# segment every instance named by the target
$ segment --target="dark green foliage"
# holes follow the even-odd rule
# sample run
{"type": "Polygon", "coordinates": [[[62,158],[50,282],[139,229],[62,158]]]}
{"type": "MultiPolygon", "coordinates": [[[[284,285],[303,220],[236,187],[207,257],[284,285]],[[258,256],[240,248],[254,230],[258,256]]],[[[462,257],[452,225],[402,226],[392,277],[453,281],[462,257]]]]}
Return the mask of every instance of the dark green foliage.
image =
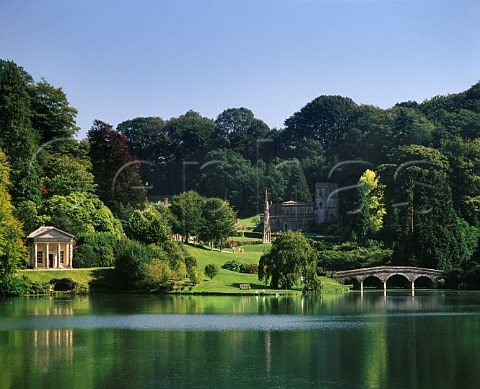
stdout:
{"type": "Polygon", "coordinates": [[[285,120],[286,129],[291,138],[294,143],[302,139],[314,139],[319,141],[323,147],[328,148],[336,146],[342,141],[348,131],[354,124],[358,116],[357,106],[351,99],[339,96],[320,96],[308,104],[289,118],[285,120]]]}
{"type": "Polygon", "coordinates": [[[243,215],[251,214],[256,204],[257,186],[257,171],[250,162],[234,151],[226,149],[222,149],[212,151],[207,154],[207,159],[214,162],[203,170],[200,191],[201,194],[208,197],[216,197],[226,199],[243,215]]]}
{"type": "Polygon", "coordinates": [[[230,270],[236,272],[240,272],[240,271],[242,264],[241,262],[235,260],[231,260],[229,261],[228,261],[221,266],[223,269],[230,270]]]}
{"type": "Polygon", "coordinates": [[[77,237],[75,251],[75,260],[73,263],[74,267],[78,268],[89,267],[104,267],[113,266],[115,261],[115,257],[114,255],[116,247],[118,243],[118,237],[110,233],[102,232],[96,232],[94,233],[85,233],[77,237]]]}
{"type": "Polygon", "coordinates": [[[173,227],[175,232],[179,233],[184,236],[186,242],[188,237],[198,235],[203,224],[202,213],[204,198],[194,191],[187,191],[174,196],[170,209],[178,222],[173,227]]]}
{"type": "Polygon", "coordinates": [[[19,67],[14,62],[6,62],[0,82],[0,148],[5,152],[11,167],[11,183],[10,192],[15,203],[25,200],[31,200],[37,204],[41,202],[40,168],[35,157],[35,152],[37,151],[39,138],[37,133],[33,130],[30,119],[32,114],[29,95],[19,67]]]}
{"type": "Polygon", "coordinates": [[[119,284],[119,288],[124,289],[141,289],[144,285],[147,274],[147,265],[152,264],[152,253],[149,247],[137,241],[123,240],[117,246],[115,254],[115,270],[119,284]]]}
{"type": "Polygon", "coordinates": [[[258,265],[256,264],[252,264],[242,263],[238,261],[234,260],[227,261],[227,262],[221,266],[224,269],[242,273],[251,274],[257,274],[258,272],[258,265]]]}
{"type": "Polygon", "coordinates": [[[130,150],[136,157],[142,160],[148,160],[155,163],[161,163],[163,159],[168,159],[167,155],[170,151],[170,145],[171,141],[169,136],[165,130],[165,123],[160,117],[139,117],[134,119],[125,121],[117,125],[117,130],[123,134],[127,138],[127,142],[130,150]]]}
{"type": "Polygon", "coordinates": [[[403,196],[402,201],[406,202],[404,206],[399,207],[397,225],[398,237],[395,244],[393,257],[395,264],[406,264],[446,270],[452,270],[455,264],[463,260],[464,253],[468,251],[464,248],[465,242],[461,234],[455,211],[453,207],[451,192],[447,179],[447,174],[449,167],[447,159],[438,150],[412,145],[413,146],[400,147],[397,152],[398,162],[419,161],[427,161],[423,163],[417,163],[407,166],[397,173],[396,180],[399,196],[403,196]]]}
{"type": "Polygon", "coordinates": [[[89,154],[92,162],[92,170],[94,174],[97,187],[97,192],[101,200],[116,214],[120,214],[124,208],[132,207],[135,209],[143,209],[146,201],[145,195],[139,173],[139,164],[134,162],[134,159],[128,150],[127,139],[120,133],[114,130],[111,125],[95,119],[92,127],[88,133],[88,140],[90,144],[89,154]]]}
{"type": "Polygon", "coordinates": [[[283,196],[287,201],[290,200],[301,202],[308,202],[312,201],[312,197],[309,189],[307,183],[304,173],[298,160],[290,160],[279,164],[277,167],[283,174],[287,181],[283,196]]]}
{"type": "Polygon", "coordinates": [[[219,271],[218,266],[215,264],[209,264],[205,266],[204,272],[212,281],[215,278],[219,271]]]}
{"type": "Polygon", "coordinates": [[[0,296],[18,296],[26,293],[27,289],[27,285],[26,280],[16,274],[10,274],[1,277],[3,278],[0,281],[0,296]]]}
{"type": "Polygon", "coordinates": [[[93,194],[96,186],[94,183],[94,177],[89,168],[83,161],[69,155],[61,155],[57,156],[51,156],[46,164],[45,170],[48,174],[43,180],[45,186],[44,190],[48,196],[55,195],[60,195],[65,196],[75,192],[82,193],[87,196],[93,194]]]}
{"type": "Polygon", "coordinates": [[[70,278],[63,278],[59,279],[52,279],[51,278],[50,283],[52,286],[54,291],[72,291],[74,290],[76,286],[76,282],[74,281],[70,278]]]}
{"type": "Polygon", "coordinates": [[[199,282],[200,282],[200,276],[197,265],[197,261],[194,257],[187,255],[185,258],[186,272],[187,276],[192,284],[195,285],[199,282]]]}
{"type": "Polygon", "coordinates": [[[23,230],[26,237],[33,231],[41,226],[43,220],[38,214],[38,207],[34,202],[29,200],[25,200],[20,202],[17,206],[14,211],[14,215],[23,225],[23,230]]]}
{"type": "Polygon", "coordinates": [[[40,142],[45,143],[55,139],[66,138],[72,138],[77,131],[75,119],[78,112],[76,109],[70,106],[66,96],[61,87],[57,88],[51,85],[43,78],[39,83],[29,85],[28,90],[31,97],[32,111],[33,111],[32,120],[32,125],[35,130],[39,134],[40,142]]]}
{"type": "Polygon", "coordinates": [[[156,244],[146,245],[136,241],[126,239],[118,242],[114,250],[115,262],[115,272],[118,283],[117,287],[121,289],[134,290],[163,290],[171,288],[174,281],[183,281],[188,275],[194,278],[189,280],[193,283],[198,282],[198,277],[193,268],[193,264],[192,259],[188,259],[190,270],[186,267],[187,256],[181,246],[175,242],[167,241],[160,245],[156,244]]]}
{"type": "Polygon", "coordinates": [[[346,243],[329,247],[316,247],[316,260],[319,267],[326,271],[331,271],[348,270],[358,268],[380,266],[386,265],[391,262],[392,250],[383,248],[371,241],[365,248],[354,243],[346,243]]]}
{"type": "Polygon", "coordinates": [[[223,245],[227,238],[233,235],[235,231],[234,225],[236,221],[236,217],[234,212],[227,202],[217,198],[211,198],[205,200],[202,207],[202,224],[199,235],[201,240],[210,242],[212,250],[213,248],[214,242],[219,242],[220,249],[222,249],[223,245]]]}
{"type": "Polygon", "coordinates": [[[245,158],[251,160],[264,157],[257,154],[262,141],[267,137],[270,130],[264,122],[258,119],[254,118],[254,114],[250,109],[243,108],[231,108],[223,111],[217,118],[215,122],[215,145],[219,148],[226,148],[239,153],[245,158]]]}
{"type": "MultiPolygon", "coordinates": [[[[170,220],[155,207],[153,206],[149,206],[143,210],[135,210],[128,219],[124,220],[123,227],[126,234],[129,238],[140,241],[147,244],[165,242],[169,237],[171,230],[170,220]]],[[[166,208],[164,212],[169,212],[166,208]]]]}

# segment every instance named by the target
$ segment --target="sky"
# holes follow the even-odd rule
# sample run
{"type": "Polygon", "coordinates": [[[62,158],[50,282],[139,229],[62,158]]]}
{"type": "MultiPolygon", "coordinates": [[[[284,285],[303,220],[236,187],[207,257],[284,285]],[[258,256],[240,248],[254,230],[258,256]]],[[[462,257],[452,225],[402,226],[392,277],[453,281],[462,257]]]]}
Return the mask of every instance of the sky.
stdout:
{"type": "Polygon", "coordinates": [[[480,1],[392,0],[349,1],[263,0],[184,1],[108,0],[0,0],[0,59],[16,61],[38,81],[42,76],[54,86],[63,88],[72,106],[78,109],[77,124],[81,129],[78,136],[82,139],[96,118],[115,126],[125,120],[141,116],[158,116],[168,120],[192,110],[214,120],[226,108],[246,107],[271,127],[281,128],[285,120],[319,95],[338,95],[350,97],[358,104],[369,104],[387,108],[398,102],[412,100],[420,102],[434,96],[464,91],[480,80],[480,1]]]}

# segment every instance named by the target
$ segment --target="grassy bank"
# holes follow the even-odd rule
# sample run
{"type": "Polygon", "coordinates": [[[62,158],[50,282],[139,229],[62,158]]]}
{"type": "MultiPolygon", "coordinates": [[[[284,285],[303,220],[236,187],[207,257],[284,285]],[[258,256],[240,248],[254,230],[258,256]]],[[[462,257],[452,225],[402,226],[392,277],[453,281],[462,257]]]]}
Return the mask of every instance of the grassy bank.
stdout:
{"type": "Polygon", "coordinates": [[[20,275],[28,278],[33,282],[40,284],[49,284],[52,279],[58,279],[67,278],[71,279],[76,283],[82,286],[82,290],[86,292],[99,291],[115,291],[115,283],[113,277],[113,268],[86,268],[84,269],[58,270],[21,270],[20,275]]]}
{"type": "MultiPolygon", "coordinates": [[[[201,246],[184,245],[189,254],[196,258],[201,275],[201,282],[192,288],[179,285],[175,292],[202,294],[248,294],[261,293],[274,295],[277,293],[282,295],[289,294],[301,294],[302,286],[292,290],[272,289],[259,281],[256,274],[244,274],[220,268],[227,261],[234,260],[249,264],[257,264],[261,255],[270,248],[270,244],[260,245],[243,246],[245,251],[241,253],[234,253],[229,248],[221,252],[217,250],[212,251],[201,246]],[[207,264],[216,264],[219,268],[219,273],[213,281],[204,275],[204,269],[207,264]],[[240,290],[240,284],[251,284],[251,290],[240,290]]],[[[90,268],[86,269],[58,270],[22,270],[20,274],[26,276],[32,281],[38,283],[48,283],[53,279],[69,278],[80,285],[84,286],[85,290],[91,292],[116,292],[115,283],[113,276],[114,268],[90,268]]],[[[335,293],[347,291],[348,288],[329,278],[321,277],[324,293],[335,293]]]]}
{"type": "MultiPolygon", "coordinates": [[[[272,289],[259,281],[256,274],[244,274],[220,268],[227,261],[234,260],[245,263],[253,263],[257,264],[261,255],[271,247],[271,244],[260,245],[244,246],[245,253],[234,253],[230,250],[224,250],[222,253],[217,250],[213,251],[202,247],[185,246],[190,255],[196,258],[202,275],[202,282],[191,289],[190,293],[220,293],[243,294],[250,294],[254,293],[258,290],[262,294],[264,289],[266,294],[299,294],[303,291],[301,286],[292,290],[272,289]],[[216,264],[219,268],[219,273],[213,281],[204,275],[203,270],[207,264],[216,264]],[[251,291],[238,289],[240,284],[251,284],[251,291]]],[[[323,284],[323,292],[328,293],[335,293],[348,291],[348,288],[334,280],[324,277],[320,277],[323,284]]]]}

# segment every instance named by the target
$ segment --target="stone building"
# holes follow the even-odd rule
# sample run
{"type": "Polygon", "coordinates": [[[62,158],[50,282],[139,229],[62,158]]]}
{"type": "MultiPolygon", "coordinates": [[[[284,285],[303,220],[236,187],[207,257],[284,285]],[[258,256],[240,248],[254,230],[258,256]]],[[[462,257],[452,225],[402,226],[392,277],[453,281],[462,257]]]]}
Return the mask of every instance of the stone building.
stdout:
{"type": "Polygon", "coordinates": [[[73,258],[73,254],[74,236],[52,226],[42,226],[31,233],[28,237],[28,242],[29,256],[28,267],[35,269],[41,268],[44,269],[67,269],[72,268],[73,258]]]}
{"type": "Polygon", "coordinates": [[[275,232],[277,231],[296,230],[307,231],[312,223],[320,224],[326,222],[332,222],[339,219],[339,214],[338,195],[337,191],[338,187],[337,183],[329,182],[322,182],[315,185],[315,191],[314,202],[304,202],[288,201],[280,203],[275,203],[270,206],[269,214],[271,231],[275,232]]]}

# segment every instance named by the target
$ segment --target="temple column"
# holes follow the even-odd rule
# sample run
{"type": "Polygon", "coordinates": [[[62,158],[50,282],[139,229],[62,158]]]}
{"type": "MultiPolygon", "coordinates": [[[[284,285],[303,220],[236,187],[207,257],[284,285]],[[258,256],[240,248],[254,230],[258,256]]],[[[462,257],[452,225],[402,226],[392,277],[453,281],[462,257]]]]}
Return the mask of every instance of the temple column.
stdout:
{"type": "Polygon", "coordinates": [[[49,244],[47,243],[45,244],[46,256],[46,266],[43,267],[46,267],[48,270],[49,266],[49,244]]]}
{"type": "Polygon", "coordinates": [[[37,245],[38,245],[35,241],[34,246],[34,250],[33,267],[35,269],[37,269],[37,257],[38,249],[37,245]]]}
{"type": "Polygon", "coordinates": [[[59,268],[60,266],[60,256],[61,252],[60,251],[61,247],[59,242],[57,245],[56,265],[56,267],[59,268]]]}
{"type": "Polygon", "coordinates": [[[65,247],[64,260],[64,267],[68,267],[69,261],[69,243],[65,243],[65,247]]]}
{"type": "Polygon", "coordinates": [[[74,267],[72,266],[73,252],[73,244],[71,243],[69,243],[69,268],[70,268],[74,267]]]}

